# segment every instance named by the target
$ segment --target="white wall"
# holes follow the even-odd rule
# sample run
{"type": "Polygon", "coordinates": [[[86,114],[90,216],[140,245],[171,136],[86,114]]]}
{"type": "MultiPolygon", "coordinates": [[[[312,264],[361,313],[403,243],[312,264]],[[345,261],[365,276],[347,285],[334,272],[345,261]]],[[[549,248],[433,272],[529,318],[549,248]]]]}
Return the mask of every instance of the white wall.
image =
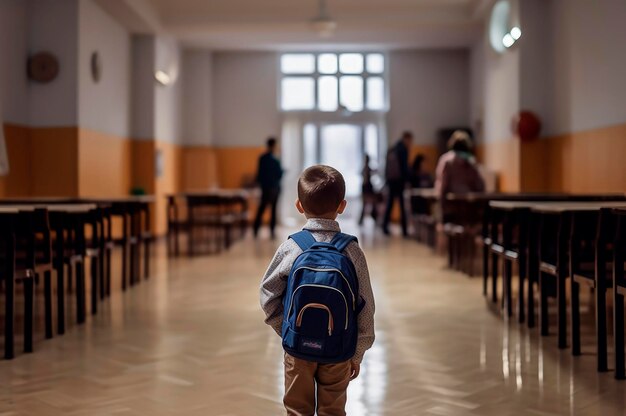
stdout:
{"type": "Polygon", "coordinates": [[[183,90],[183,124],[182,128],[183,134],[183,144],[191,146],[209,146],[213,144],[212,96],[213,92],[213,64],[212,53],[204,50],[185,50],[183,54],[182,86],[183,90]]]}
{"type": "Polygon", "coordinates": [[[552,1],[538,0],[524,0],[520,5],[520,24],[523,29],[523,36],[516,45],[519,49],[519,90],[520,110],[529,110],[537,114],[542,121],[542,134],[550,134],[554,127],[554,116],[551,101],[554,94],[553,79],[551,74],[553,45],[552,38],[552,1]]]}
{"type": "Polygon", "coordinates": [[[79,16],[79,54],[78,58],[79,90],[79,126],[125,138],[130,136],[130,109],[131,45],[130,36],[126,29],[104,11],[91,0],[81,0],[79,16]],[[91,54],[98,51],[102,69],[100,82],[94,82],[91,75],[91,54]]]}
{"type": "Polygon", "coordinates": [[[23,124],[28,123],[28,82],[25,68],[27,57],[27,11],[25,2],[21,0],[0,0],[0,55],[2,62],[0,66],[0,101],[3,105],[3,111],[0,117],[4,122],[23,124]]]}
{"type": "Polygon", "coordinates": [[[395,141],[405,129],[414,131],[416,144],[435,144],[437,129],[448,127],[469,126],[470,120],[469,107],[469,53],[463,50],[452,50],[450,51],[394,51],[389,54],[390,110],[388,117],[388,136],[390,141],[395,141]]]}
{"type": "Polygon", "coordinates": [[[154,139],[155,129],[155,83],[154,79],[155,57],[155,40],[154,36],[148,35],[132,35],[132,44],[131,109],[131,137],[134,139],[142,139],[147,140],[154,139]]]}
{"type": "Polygon", "coordinates": [[[168,73],[171,77],[172,83],[166,86],[156,85],[155,98],[155,138],[159,140],[175,143],[180,141],[182,135],[181,126],[182,88],[181,73],[182,69],[181,56],[181,51],[178,44],[173,38],[166,36],[157,36],[155,46],[155,70],[162,70],[168,73]]]}
{"type": "Polygon", "coordinates": [[[221,147],[244,146],[263,146],[265,138],[271,135],[279,135],[281,131],[281,118],[277,106],[277,91],[278,61],[277,54],[272,52],[220,52],[213,55],[213,137],[215,145],[221,147]]]}
{"type": "Polygon", "coordinates": [[[554,58],[553,72],[555,91],[555,100],[554,104],[555,118],[554,133],[573,132],[626,123],[626,48],[623,44],[626,40],[626,3],[622,0],[606,0],[593,2],[586,0],[553,0],[554,58]]]}
{"type": "Polygon", "coordinates": [[[497,55],[482,39],[472,50],[472,114],[479,114],[484,107],[484,141],[509,139],[512,135],[510,125],[512,116],[522,109],[536,112],[542,121],[542,136],[546,137],[626,123],[626,84],[624,76],[626,65],[626,49],[623,44],[626,37],[626,3],[622,0],[605,0],[598,2],[583,0],[525,0],[519,3],[519,15],[523,34],[517,46],[503,55],[497,55]]]}
{"type": "Polygon", "coordinates": [[[512,117],[520,111],[519,73],[519,50],[512,50],[505,54],[498,55],[490,49],[485,51],[485,93],[483,131],[483,137],[486,142],[508,139],[512,137],[511,124],[512,117]]]}
{"type": "Polygon", "coordinates": [[[78,121],[78,108],[77,104],[78,90],[78,0],[29,0],[28,5],[29,34],[28,49],[30,54],[43,51],[51,52],[58,58],[60,69],[58,77],[52,82],[45,84],[30,83],[28,96],[29,108],[29,118],[31,126],[76,126],[78,121]]]}

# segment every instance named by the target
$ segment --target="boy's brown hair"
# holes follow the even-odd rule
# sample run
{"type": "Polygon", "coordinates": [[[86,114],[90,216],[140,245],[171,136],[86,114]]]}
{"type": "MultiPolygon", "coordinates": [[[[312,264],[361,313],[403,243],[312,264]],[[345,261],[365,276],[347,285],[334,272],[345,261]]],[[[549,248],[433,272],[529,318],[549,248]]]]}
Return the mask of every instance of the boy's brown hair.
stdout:
{"type": "Polygon", "coordinates": [[[305,212],[315,215],[325,215],[336,211],[345,197],[345,181],[341,173],[332,167],[323,165],[316,165],[308,168],[301,174],[298,183],[298,197],[305,212]]]}

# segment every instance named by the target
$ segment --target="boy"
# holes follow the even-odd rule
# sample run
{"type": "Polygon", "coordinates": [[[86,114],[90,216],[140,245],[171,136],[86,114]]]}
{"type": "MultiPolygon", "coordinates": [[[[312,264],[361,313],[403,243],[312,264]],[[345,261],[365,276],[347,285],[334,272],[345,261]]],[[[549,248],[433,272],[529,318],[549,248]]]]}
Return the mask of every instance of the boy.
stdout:
{"type": "MultiPolygon", "coordinates": [[[[364,303],[356,318],[358,331],[355,354],[351,359],[338,363],[327,364],[296,358],[286,352],[284,357],[285,373],[285,389],[284,404],[288,415],[299,416],[313,416],[317,410],[318,416],[345,415],[346,393],[349,382],[359,375],[361,361],[366,350],[370,348],[374,341],[374,300],[365,257],[357,242],[353,241],[346,248],[344,253],[354,266],[359,287],[358,294],[364,303]]],[[[329,243],[340,230],[336,217],[344,212],[347,203],[345,199],[345,184],[343,176],[333,167],[318,165],[306,169],[301,175],[298,182],[298,198],[296,202],[296,209],[308,219],[303,230],[308,230],[316,241],[329,243]]],[[[293,239],[288,239],[278,249],[263,279],[260,291],[261,305],[266,315],[266,322],[281,336],[283,320],[283,302],[291,269],[294,262],[303,251],[293,239]]]]}

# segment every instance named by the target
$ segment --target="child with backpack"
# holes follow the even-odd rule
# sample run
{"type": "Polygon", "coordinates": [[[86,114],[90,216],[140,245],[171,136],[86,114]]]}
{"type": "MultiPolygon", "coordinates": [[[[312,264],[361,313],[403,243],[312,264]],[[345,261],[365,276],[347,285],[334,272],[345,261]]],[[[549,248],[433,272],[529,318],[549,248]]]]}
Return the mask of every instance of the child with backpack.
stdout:
{"type": "Polygon", "coordinates": [[[266,315],[266,321],[281,337],[284,350],[285,382],[284,404],[289,416],[312,416],[317,411],[318,416],[345,415],[348,383],[358,376],[364,353],[374,343],[374,300],[366,260],[356,238],[342,233],[336,219],[346,208],[344,177],[333,167],[318,165],[306,169],[299,178],[296,209],[308,219],[302,231],[293,235],[279,247],[263,279],[260,291],[261,305],[266,315]]]}

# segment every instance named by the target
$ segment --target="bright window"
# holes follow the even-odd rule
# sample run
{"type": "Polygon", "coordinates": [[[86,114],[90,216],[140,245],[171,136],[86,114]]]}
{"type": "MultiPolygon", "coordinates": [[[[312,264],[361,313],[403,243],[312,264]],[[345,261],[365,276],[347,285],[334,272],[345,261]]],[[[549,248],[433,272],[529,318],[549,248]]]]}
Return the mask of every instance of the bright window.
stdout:
{"type": "Polygon", "coordinates": [[[359,54],[352,54],[344,54],[340,55],[340,72],[347,74],[361,74],[364,69],[363,59],[363,55],[359,54]]]}
{"type": "Polygon", "coordinates": [[[281,81],[280,86],[280,105],[282,111],[309,111],[334,112],[347,110],[351,112],[374,111],[378,112],[387,110],[386,57],[380,53],[325,53],[287,53],[280,56],[281,81]]]}
{"type": "Polygon", "coordinates": [[[322,74],[333,74],[337,73],[338,69],[338,62],[336,54],[320,54],[318,57],[318,72],[322,74]]]}
{"type": "Polygon", "coordinates": [[[380,74],[384,72],[385,67],[384,60],[384,56],[381,54],[367,54],[367,62],[366,66],[367,68],[367,72],[374,74],[380,74]]]}
{"type": "Polygon", "coordinates": [[[340,90],[341,104],[347,109],[352,112],[359,112],[363,110],[363,78],[358,76],[343,76],[340,80],[340,90]]]}
{"type": "Polygon", "coordinates": [[[282,79],[282,98],[281,103],[282,109],[287,111],[294,110],[311,110],[315,108],[315,85],[314,78],[310,77],[286,77],[282,79]]]}
{"type": "Polygon", "coordinates": [[[315,56],[312,54],[286,54],[281,56],[281,69],[282,73],[287,74],[312,74],[315,70],[315,56]]]}
{"type": "Polygon", "coordinates": [[[319,110],[324,111],[336,111],[338,107],[338,96],[337,77],[333,76],[323,76],[318,79],[318,106],[319,110]]]}
{"type": "Polygon", "coordinates": [[[384,81],[382,77],[369,77],[367,80],[367,108],[370,110],[380,110],[384,109],[385,101],[384,81]]]}

